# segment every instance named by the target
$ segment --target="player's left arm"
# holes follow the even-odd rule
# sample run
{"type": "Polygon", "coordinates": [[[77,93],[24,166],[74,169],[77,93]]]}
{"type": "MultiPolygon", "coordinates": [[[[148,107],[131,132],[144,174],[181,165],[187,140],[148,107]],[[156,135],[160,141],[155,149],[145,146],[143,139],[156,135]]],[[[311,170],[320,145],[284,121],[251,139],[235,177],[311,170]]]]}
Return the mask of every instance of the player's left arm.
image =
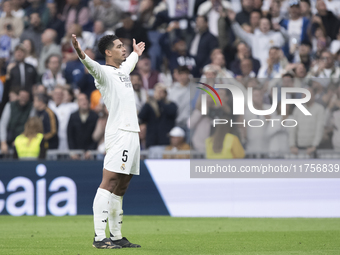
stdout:
{"type": "Polygon", "coordinates": [[[139,42],[137,45],[135,39],[133,39],[133,51],[122,65],[121,67],[125,73],[129,75],[133,70],[138,60],[138,57],[142,55],[142,54],[145,49],[145,43],[143,42],[139,42]]]}
{"type": "Polygon", "coordinates": [[[89,72],[100,84],[104,84],[106,77],[105,73],[101,65],[97,62],[88,57],[81,48],[80,44],[77,40],[76,35],[72,34],[72,42],[73,46],[76,51],[80,61],[81,61],[89,72]]]}

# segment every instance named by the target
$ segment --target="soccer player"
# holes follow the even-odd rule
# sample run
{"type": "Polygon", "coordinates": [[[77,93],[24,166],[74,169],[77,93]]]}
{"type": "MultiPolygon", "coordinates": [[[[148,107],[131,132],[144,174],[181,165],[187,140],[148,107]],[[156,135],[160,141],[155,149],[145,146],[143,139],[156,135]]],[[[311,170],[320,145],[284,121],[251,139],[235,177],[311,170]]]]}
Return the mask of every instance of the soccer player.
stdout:
{"type": "Polygon", "coordinates": [[[130,242],[121,234],[122,220],[123,213],[122,206],[123,197],[128,187],[130,181],[133,175],[139,175],[140,146],[139,143],[139,128],[133,88],[129,78],[130,72],[134,69],[139,57],[145,49],[145,42],[136,43],[133,38],[133,52],[126,58],[126,50],[122,42],[114,35],[107,35],[101,38],[98,44],[99,52],[105,56],[106,61],[106,65],[101,65],[87,56],[82,49],[75,35],[72,35],[72,43],[81,61],[95,80],[95,84],[102,96],[104,102],[109,112],[108,120],[105,131],[105,137],[106,155],[104,159],[104,165],[102,181],[97,191],[93,204],[95,239],[94,237],[93,247],[104,249],[129,248],[137,248],[142,246],[130,242]],[[110,238],[106,238],[105,230],[108,218],[109,224],[110,238]]]}

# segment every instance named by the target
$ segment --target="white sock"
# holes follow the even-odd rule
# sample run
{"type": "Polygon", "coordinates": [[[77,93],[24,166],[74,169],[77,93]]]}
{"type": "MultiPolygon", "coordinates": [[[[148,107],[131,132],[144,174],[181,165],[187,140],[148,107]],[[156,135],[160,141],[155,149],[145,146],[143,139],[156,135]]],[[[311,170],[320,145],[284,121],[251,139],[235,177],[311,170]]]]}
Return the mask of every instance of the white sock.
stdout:
{"type": "Polygon", "coordinates": [[[111,196],[111,192],[108,192],[110,191],[104,189],[98,188],[97,191],[93,204],[94,225],[95,233],[95,241],[100,241],[106,238],[105,230],[106,228],[109,209],[109,205],[111,196]]]}
{"type": "Polygon", "coordinates": [[[110,236],[111,240],[118,240],[122,239],[122,236],[121,231],[123,215],[122,204],[123,197],[122,196],[118,196],[113,193],[111,193],[110,205],[109,216],[109,222],[110,236]]]}

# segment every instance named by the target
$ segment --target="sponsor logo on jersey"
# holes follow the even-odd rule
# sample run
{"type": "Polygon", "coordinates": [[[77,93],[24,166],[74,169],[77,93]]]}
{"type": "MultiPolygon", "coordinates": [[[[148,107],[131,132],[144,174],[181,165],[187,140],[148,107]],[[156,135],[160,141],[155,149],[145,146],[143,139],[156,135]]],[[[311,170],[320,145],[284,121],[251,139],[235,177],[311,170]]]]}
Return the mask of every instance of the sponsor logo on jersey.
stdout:
{"type": "Polygon", "coordinates": [[[125,76],[119,76],[120,81],[123,82],[130,82],[130,81],[129,77],[125,76]]]}

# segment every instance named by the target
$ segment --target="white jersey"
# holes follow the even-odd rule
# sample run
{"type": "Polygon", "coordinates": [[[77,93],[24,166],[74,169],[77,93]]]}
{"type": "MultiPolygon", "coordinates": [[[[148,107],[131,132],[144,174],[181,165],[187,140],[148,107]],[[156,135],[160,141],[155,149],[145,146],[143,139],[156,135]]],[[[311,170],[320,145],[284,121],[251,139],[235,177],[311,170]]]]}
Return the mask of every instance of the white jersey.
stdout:
{"type": "Polygon", "coordinates": [[[117,131],[119,129],[134,132],[138,132],[140,131],[138,123],[137,112],[135,101],[134,91],[129,76],[130,72],[133,70],[138,60],[138,53],[132,52],[126,59],[119,68],[108,65],[102,65],[91,59],[85,54],[85,59],[80,59],[82,63],[83,63],[95,80],[95,85],[101,94],[109,113],[105,131],[105,143],[107,143],[117,131]]]}

